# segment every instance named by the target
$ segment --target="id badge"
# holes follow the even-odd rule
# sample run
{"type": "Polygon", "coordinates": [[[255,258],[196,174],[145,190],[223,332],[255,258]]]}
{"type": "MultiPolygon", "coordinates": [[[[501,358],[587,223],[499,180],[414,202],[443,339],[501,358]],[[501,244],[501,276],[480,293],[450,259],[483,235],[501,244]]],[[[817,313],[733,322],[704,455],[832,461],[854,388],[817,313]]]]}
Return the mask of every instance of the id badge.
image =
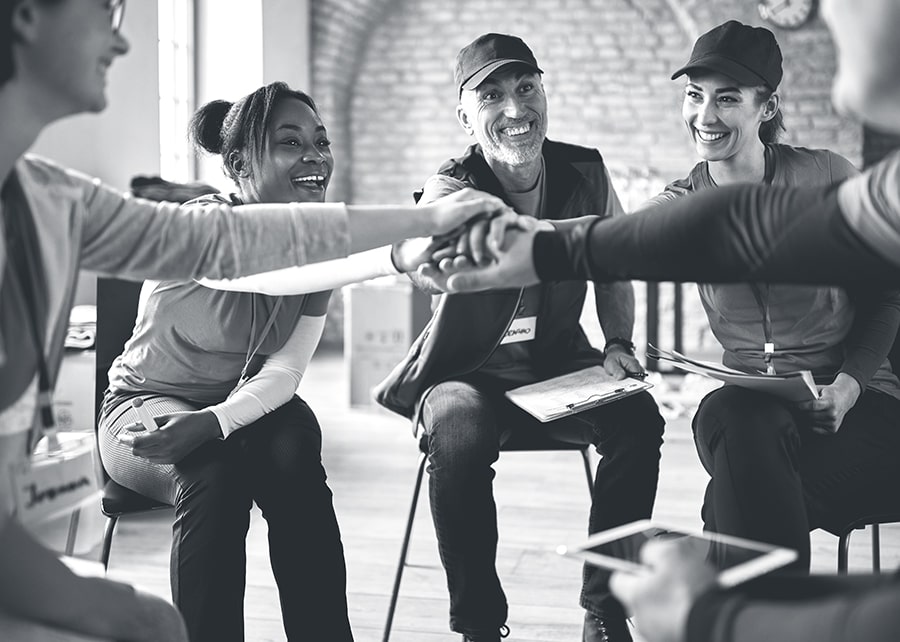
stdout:
{"type": "Polygon", "coordinates": [[[510,325],[504,337],[501,341],[501,345],[513,343],[525,342],[534,340],[536,329],[537,316],[530,316],[528,317],[517,317],[510,325]]]}

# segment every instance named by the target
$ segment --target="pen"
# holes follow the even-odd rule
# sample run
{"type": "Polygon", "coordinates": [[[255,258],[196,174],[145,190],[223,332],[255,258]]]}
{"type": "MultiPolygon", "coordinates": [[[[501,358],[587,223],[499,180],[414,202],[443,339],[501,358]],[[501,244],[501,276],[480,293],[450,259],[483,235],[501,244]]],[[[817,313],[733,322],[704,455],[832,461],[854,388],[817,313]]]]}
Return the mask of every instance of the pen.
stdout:
{"type": "Polygon", "coordinates": [[[647,377],[647,373],[645,372],[626,372],[627,376],[633,378],[641,380],[643,380],[647,377]]]}
{"type": "Polygon", "coordinates": [[[141,423],[148,432],[156,431],[158,427],[154,419],[150,414],[147,408],[143,404],[143,400],[140,398],[135,398],[132,402],[133,407],[137,413],[141,423]]]}

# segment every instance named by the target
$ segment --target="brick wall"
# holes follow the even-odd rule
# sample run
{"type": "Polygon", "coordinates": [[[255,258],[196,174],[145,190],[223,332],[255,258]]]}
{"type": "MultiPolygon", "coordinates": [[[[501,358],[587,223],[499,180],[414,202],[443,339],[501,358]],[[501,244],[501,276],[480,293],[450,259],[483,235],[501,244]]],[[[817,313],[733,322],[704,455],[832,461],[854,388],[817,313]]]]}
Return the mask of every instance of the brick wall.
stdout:
{"type": "MultiPolygon", "coordinates": [[[[687,59],[694,37],[729,18],[760,25],[754,2],[736,0],[459,0],[450,4],[440,0],[317,0],[313,6],[313,91],[321,105],[333,140],[339,169],[330,197],[359,203],[408,202],[411,193],[443,160],[462,151],[469,141],[455,120],[456,95],[452,81],[453,59],[459,48],[485,31],[516,33],[529,43],[545,73],[551,137],[599,148],[610,166],[615,184],[627,207],[638,204],[667,181],[685,175],[695,161],[680,116],[681,82],[669,80],[669,74],[687,59]]],[[[833,45],[820,18],[797,31],[775,31],[786,60],[782,91],[788,133],[784,142],[834,149],[859,164],[861,156],[861,129],[839,118],[829,105],[830,81],[834,67],[833,45]]],[[[685,348],[705,339],[703,313],[692,304],[685,348]]]]}

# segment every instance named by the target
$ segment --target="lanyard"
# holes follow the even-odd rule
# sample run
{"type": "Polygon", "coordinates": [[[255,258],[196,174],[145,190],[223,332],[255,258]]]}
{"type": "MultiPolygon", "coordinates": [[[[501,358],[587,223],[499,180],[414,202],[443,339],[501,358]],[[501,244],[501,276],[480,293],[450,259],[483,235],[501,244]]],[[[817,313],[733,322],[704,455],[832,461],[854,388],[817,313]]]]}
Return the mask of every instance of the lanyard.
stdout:
{"type": "Polygon", "coordinates": [[[20,185],[16,173],[11,173],[5,190],[8,196],[14,190],[23,206],[19,208],[6,207],[4,219],[8,261],[5,266],[10,278],[18,285],[25,302],[28,331],[35,346],[38,365],[38,400],[43,434],[48,435],[50,451],[58,449],[55,420],[52,407],[52,389],[41,336],[37,298],[42,270],[38,258],[37,237],[30,211],[20,185]],[[27,269],[27,275],[20,274],[18,256],[22,259],[27,269]]]}
{"type": "Polygon", "coordinates": [[[765,342],[764,345],[764,359],[766,366],[766,374],[776,374],[773,362],[775,347],[773,337],[769,303],[769,283],[760,284],[751,283],[750,287],[755,297],[763,318],[763,326],[765,342]],[[759,290],[761,285],[764,289],[763,291],[759,290]]]}
{"type": "Polygon", "coordinates": [[[252,358],[256,355],[273,324],[283,301],[283,297],[278,297],[275,302],[266,323],[261,332],[258,340],[254,346],[254,338],[256,334],[256,309],[255,302],[256,294],[251,294],[251,320],[250,339],[244,365],[241,372],[239,385],[242,385],[248,378],[247,373],[252,358]]]}

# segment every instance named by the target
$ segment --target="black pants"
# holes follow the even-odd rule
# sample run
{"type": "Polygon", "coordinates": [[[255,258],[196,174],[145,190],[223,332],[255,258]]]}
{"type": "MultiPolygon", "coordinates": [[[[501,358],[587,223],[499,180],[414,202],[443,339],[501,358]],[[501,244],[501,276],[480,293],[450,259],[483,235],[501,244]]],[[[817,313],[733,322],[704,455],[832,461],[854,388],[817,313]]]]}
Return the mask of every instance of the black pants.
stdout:
{"type": "MultiPolygon", "coordinates": [[[[432,514],[450,596],[450,629],[473,636],[496,633],[506,620],[508,607],[495,567],[498,533],[496,508],[492,493],[493,466],[506,439],[525,438],[529,432],[552,435],[558,439],[572,443],[595,444],[602,457],[597,469],[588,528],[590,533],[651,516],[657,485],[664,422],[652,397],[647,392],[543,425],[505,399],[502,390],[479,381],[447,381],[435,387],[423,403],[423,421],[429,436],[429,491],[432,514]]],[[[621,607],[608,591],[608,573],[594,566],[585,565],[581,606],[598,615],[609,609],[621,613],[621,607]]]]}
{"type": "Polygon", "coordinates": [[[711,476],[702,512],[706,529],[785,546],[800,553],[793,570],[808,571],[810,560],[809,532],[832,518],[847,519],[897,506],[896,488],[900,480],[900,400],[871,390],[861,395],[835,435],[816,434],[792,413],[788,405],[774,396],[728,385],[709,394],[701,403],[693,422],[696,447],[703,465],[711,476]]]}
{"type": "MultiPolygon", "coordinates": [[[[289,402],[250,425],[241,428],[226,439],[205,443],[175,465],[157,465],[137,457],[113,437],[123,426],[134,421],[133,410],[107,412],[101,432],[101,452],[106,470],[115,481],[140,493],[175,506],[171,560],[172,599],[185,618],[192,642],[223,642],[244,640],[243,602],[246,574],[245,541],[250,519],[249,510],[255,500],[267,522],[271,563],[279,593],[284,625],[289,641],[352,641],[347,612],[345,564],[339,530],[321,458],[321,430],[313,412],[304,401],[294,396],[289,402]]],[[[152,414],[195,409],[178,400],[157,397],[146,400],[152,414]]]]}

